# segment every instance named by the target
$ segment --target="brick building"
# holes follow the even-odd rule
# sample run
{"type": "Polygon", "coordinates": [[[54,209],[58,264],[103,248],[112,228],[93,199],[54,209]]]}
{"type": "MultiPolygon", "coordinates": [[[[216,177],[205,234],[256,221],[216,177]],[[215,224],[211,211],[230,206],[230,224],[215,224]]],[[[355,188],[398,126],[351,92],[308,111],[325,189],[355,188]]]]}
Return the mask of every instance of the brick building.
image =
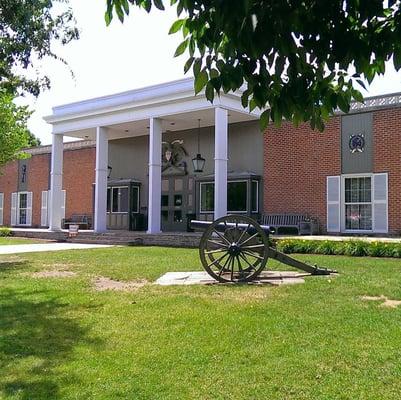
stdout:
{"type": "MultiPolygon", "coordinates": [[[[40,146],[26,151],[30,156],[26,159],[10,162],[1,170],[0,179],[0,225],[27,227],[48,227],[48,207],[49,201],[51,146],[40,146]]],[[[93,215],[93,190],[95,159],[95,143],[90,141],[64,143],[63,188],[63,217],[69,218],[72,214],[93,215]]]]}
{"type": "Polygon", "coordinates": [[[52,145],[30,149],[31,158],[6,165],[0,178],[0,225],[60,228],[62,219],[79,214],[93,217],[95,231],[101,232],[107,229],[148,229],[149,234],[164,231],[185,231],[190,218],[210,220],[229,213],[238,213],[258,218],[263,214],[303,214],[317,220],[320,233],[379,234],[400,234],[401,228],[401,94],[368,98],[364,104],[353,104],[347,116],[340,113],[328,120],[324,134],[311,130],[307,123],[296,127],[286,122],[279,128],[270,126],[263,136],[259,130],[257,112],[250,113],[241,107],[240,94],[224,95],[217,104],[210,104],[203,95],[193,96],[193,81],[187,79],[56,107],[51,116],[44,118],[53,126],[52,145]],[[201,152],[205,165],[198,172],[192,162],[201,152]],[[83,139],[77,142],[63,143],[63,135],[83,139]]]}
{"type": "Polygon", "coordinates": [[[264,134],[264,212],[268,214],[277,213],[298,213],[305,214],[318,219],[321,233],[380,234],[401,234],[401,166],[400,162],[401,148],[401,94],[367,98],[364,104],[353,104],[351,110],[347,115],[339,114],[330,119],[323,133],[311,130],[307,123],[296,127],[289,123],[285,123],[279,128],[270,126],[264,134]]]}

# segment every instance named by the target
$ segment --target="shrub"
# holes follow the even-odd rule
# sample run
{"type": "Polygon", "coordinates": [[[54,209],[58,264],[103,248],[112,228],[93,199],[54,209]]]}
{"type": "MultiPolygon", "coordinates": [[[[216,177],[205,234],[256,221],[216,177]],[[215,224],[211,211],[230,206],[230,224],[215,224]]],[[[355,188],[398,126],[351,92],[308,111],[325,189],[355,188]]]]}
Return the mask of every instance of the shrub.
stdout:
{"type": "Polygon", "coordinates": [[[364,241],[358,240],[348,240],[350,241],[341,242],[343,246],[343,252],[342,254],[349,256],[364,256],[368,255],[368,253],[369,243],[364,241]]]}
{"type": "Polygon", "coordinates": [[[324,240],[317,244],[316,247],[315,251],[317,254],[332,255],[336,254],[337,248],[338,247],[336,242],[332,241],[324,240]]]}
{"type": "Polygon", "coordinates": [[[0,237],[8,237],[12,235],[12,232],[10,228],[6,227],[0,227],[0,237]]]}
{"type": "Polygon", "coordinates": [[[392,257],[401,258],[401,243],[389,243],[376,241],[370,242],[362,240],[356,240],[352,239],[343,241],[327,240],[320,241],[316,240],[286,239],[281,240],[277,239],[276,244],[277,250],[289,254],[293,253],[306,254],[310,254],[341,255],[361,257],[361,256],[384,257],[392,257]]]}

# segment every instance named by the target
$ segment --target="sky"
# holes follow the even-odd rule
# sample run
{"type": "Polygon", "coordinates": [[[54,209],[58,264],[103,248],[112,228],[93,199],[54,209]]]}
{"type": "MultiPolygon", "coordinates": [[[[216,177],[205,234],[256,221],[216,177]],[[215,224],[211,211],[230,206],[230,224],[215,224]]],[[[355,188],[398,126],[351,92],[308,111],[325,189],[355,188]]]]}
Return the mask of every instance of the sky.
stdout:
{"type": "MultiPolygon", "coordinates": [[[[153,9],[150,14],[132,7],[130,16],[122,25],[116,17],[110,26],[106,27],[104,20],[105,0],[70,0],[80,33],[80,39],[65,46],[55,45],[54,51],[68,62],[69,68],[61,62],[50,59],[43,60],[38,66],[51,80],[51,89],[42,93],[37,99],[27,98],[22,102],[29,105],[34,112],[29,121],[29,128],[45,144],[51,143],[51,126],[42,121],[44,116],[51,114],[51,108],[58,105],[105,95],[184,78],[183,66],[186,59],[185,55],[177,58],[173,57],[176,47],[181,41],[180,33],[168,35],[169,28],[176,18],[175,9],[170,9],[165,12],[153,9]],[[75,73],[73,77],[69,67],[75,73]]],[[[395,72],[391,65],[387,65],[388,72],[382,77],[376,78],[365,95],[379,95],[401,91],[401,73],[395,72]]]]}

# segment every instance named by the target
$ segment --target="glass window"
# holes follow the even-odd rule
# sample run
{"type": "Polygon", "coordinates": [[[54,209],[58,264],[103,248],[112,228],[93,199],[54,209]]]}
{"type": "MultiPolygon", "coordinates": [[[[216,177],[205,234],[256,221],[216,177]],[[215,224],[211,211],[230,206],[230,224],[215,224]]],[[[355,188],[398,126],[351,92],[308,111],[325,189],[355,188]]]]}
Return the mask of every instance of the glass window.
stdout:
{"type": "Polygon", "coordinates": [[[252,181],[251,184],[251,211],[254,212],[258,212],[258,189],[258,181],[252,181]]]}
{"type": "Polygon", "coordinates": [[[22,225],[26,225],[27,223],[27,193],[19,193],[19,197],[18,201],[19,205],[18,210],[18,224],[22,225]]]}
{"type": "Polygon", "coordinates": [[[27,194],[25,193],[20,193],[19,196],[19,208],[23,209],[27,208],[27,194]]]}
{"type": "Polygon", "coordinates": [[[227,207],[229,212],[247,212],[247,181],[239,181],[237,182],[228,182],[227,189],[228,193],[227,194],[227,207]]]}
{"type": "Polygon", "coordinates": [[[175,210],[174,213],[174,222],[179,223],[183,222],[182,215],[182,211],[180,210],[175,210]]]}
{"type": "Polygon", "coordinates": [[[25,209],[20,209],[19,212],[19,224],[23,225],[26,224],[27,224],[27,210],[25,209]]]}
{"type": "MultiPolygon", "coordinates": [[[[239,212],[246,213],[250,207],[248,207],[248,181],[229,181],[227,185],[227,204],[228,212],[239,212]]],[[[200,212],[214,212],[214,183],[209,182],[207,183],[200,183],[200,212]]],[[[253,212],[258,212],[259,195],[258,188],[258,181],[251,181],[251,206],[253,212]]]]}
{"type": "Polygon", "coordinates": [[[214,183],[201,183],[200,186],[200,211],[203,212],[213,212],[214,210],[214,183]]]}
{"type": "Polygon", "coordinates": [[[180,194],[176,195],[174,195],[174,206],[181,206],[182,204],[182,195],[180,194]]]}
{"type": "Polygon", "coordinates": [[[372,230],[372,215],[371,192],[371,177],[357,177],[355,178],[346,178],[344,187],[345,193],[345,228],[348,230],[372,230]]]}
{"type": "Polygon", "coordinates": [[[161,213],[162,222],[165,223],[169,222],[168,221],[168,211],[166,210],[162,210],[161,213]]]}
{"type": "Polygon", "coordinates": [[[119,188],[119,212],[122,212],[127,213],[128,211],[128,187],[121,187],[123,188],[119,188]]]}
{"type": "Polygon", "coordinates": [[[163,207],[167,207],[169,202],[169,196],[167,195],[162,195],[161,198],[161,206],[163,207]]]}
{"type": "Polygon", "coordinates": [[[108,194],[108,199],[110,199],[111,203],[111,207],[110,207],[113,213],[127,213],[128,211],[128,187],[112,187],[111,189],[110,187],[111,193],[110,197],[108,194]]]}

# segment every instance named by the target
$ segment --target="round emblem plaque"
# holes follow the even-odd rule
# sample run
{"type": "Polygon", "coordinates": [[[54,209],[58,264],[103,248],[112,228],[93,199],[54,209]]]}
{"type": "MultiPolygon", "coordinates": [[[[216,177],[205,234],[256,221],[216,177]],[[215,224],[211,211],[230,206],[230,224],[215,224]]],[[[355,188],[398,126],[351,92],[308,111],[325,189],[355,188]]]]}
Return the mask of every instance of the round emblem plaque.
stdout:
{"type": "Polygon", "coordinates": [[[349,146],[351,153],[356,153],[356,152],[360,153],[364,151],[365,143],[364,135],[362,134],[357,134],[353,135],[350,135],[349,144],[349,146]]]}

